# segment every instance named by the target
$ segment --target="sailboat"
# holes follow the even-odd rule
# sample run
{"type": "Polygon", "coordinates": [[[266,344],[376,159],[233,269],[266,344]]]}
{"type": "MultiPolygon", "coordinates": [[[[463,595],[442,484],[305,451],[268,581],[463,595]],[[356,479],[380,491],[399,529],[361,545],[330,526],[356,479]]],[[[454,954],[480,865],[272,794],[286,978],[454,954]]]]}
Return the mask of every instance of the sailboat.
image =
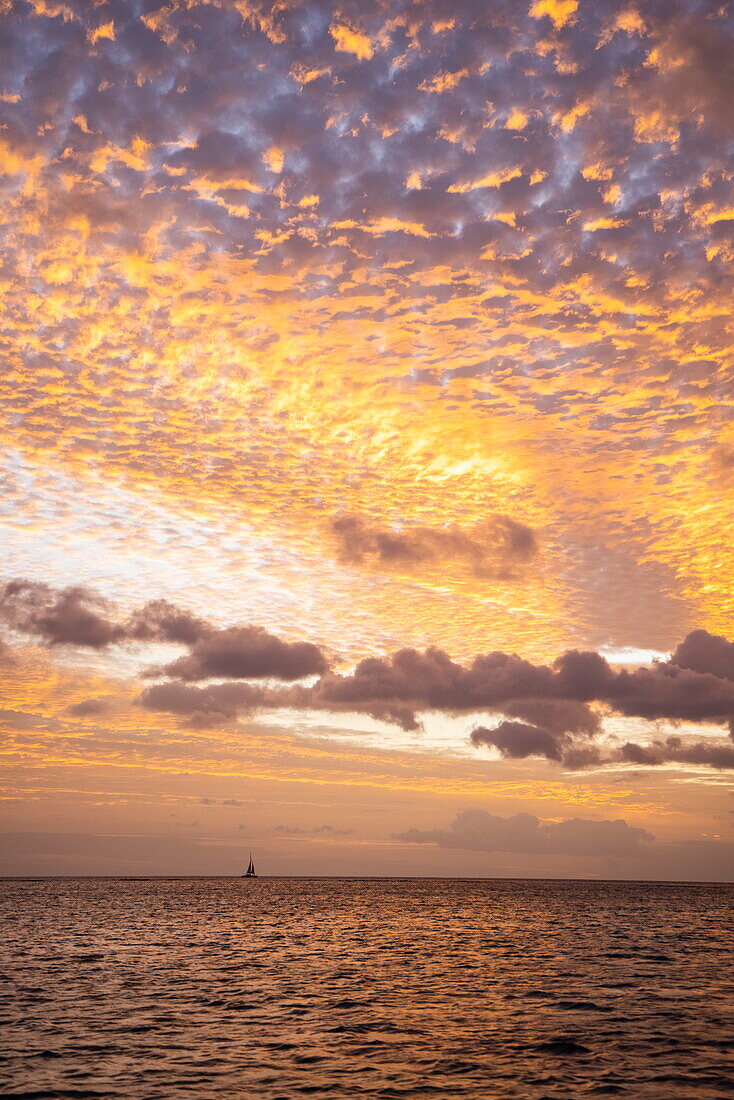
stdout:
{"type": "Polygon", "coordinates": [[[250,854],[249,863],[245,874],[240,877],[248,878],[253,877],[257,877],[253,861],[251,851],[250,854]]]}

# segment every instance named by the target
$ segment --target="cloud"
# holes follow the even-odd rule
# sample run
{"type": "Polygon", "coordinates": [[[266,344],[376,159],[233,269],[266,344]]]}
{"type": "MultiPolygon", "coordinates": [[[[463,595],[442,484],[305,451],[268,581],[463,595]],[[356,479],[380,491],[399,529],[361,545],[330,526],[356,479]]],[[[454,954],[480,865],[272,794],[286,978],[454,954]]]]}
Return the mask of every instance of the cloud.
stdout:
{"type": "Polygon", "coordinates": [[[532,724],[505,720],[491,730],[480,725],[471,732],[471,744],[497,748],[503,757],[518,759],[530,757],[544,757],[551,761],[562,763],[565,768],[574,770],[598,764],[603,759],[600,750],[585,740],[596,735],[600,729],[599,717],[584,704],[573,700],[525,699],[503,704],[502,710],[506,714],[528,719],[532,724]]]}
{"type": "Polygon", "coordinates": [[[734,769],[734,745],[725,741],[714,741],[686,743],[677,737],[670,737],[664,740],[659,740],[645,745],[629,742],[622,745],[619,751],[619,758],[623,761],[648,766],[657,766],[671,762],[710,767],[721,770],[734,769]]]}
{"type": "Polygon", "coordinates": [[[734,682],[721,679],[713,675],[679,668],[674,664],[661,664],[648,668],[641,668],[632,672],[622,670],[614,676],[607,693],[599,696],[624,715],[653,719],[687,720],[692,721],[723,720],[734,714],[734,682]]]}
{"type": "Polygon", "coordinates": [[[620,747],[620,759],[633,763],[647,765],[656,765],[662,763],[664,758],[661,754],[655,751],[653,747],[628,742],[620,747]]]}
{"type": "Polygon", "coordinates": [[[193,644],[212,629],[205,621],[186,610],[178,607],[163,599],[150,601],[132,615],[127,628],[129,637],[134,639],[164,641],[176,643],[193,644]]]}
{"type": "MultiPolygon", "coordinates": [[[[557,644],[572,589],[562,559],[583,527],[606,549],[624,545],[636,564],[654,555],[672,570],[665,596],[701,598],[710,628],[730,616],[730,549],[720,546],[716,570],[709,568],[708,552],[726,522],[726,499],[710,491],[697,440],[719,437],[720,368],[732,343],[725,277],[732,255],[727,137],[731,132],[731,12],[648,3],[638,13],[568,0],[461,4],[448,15],[436,3],[369,10],[314,4],[306,21],[292,5],[217,3],[203,4],[197,26],[189,4],[175,2],[148,13],[117,3],[104,17],[90,4],[14,4],[3,13],[2,195],[4,219],[17,230],[4,238],[3,299],[7,304],[11,366],[0,383],[8,442],[45,463],[79,471],[74,445],[103,462],[109,484],[156,485],[161,499],[211,512],[278,517],[298,498],[300,537],[313,547],[323,516],[374,503],[377,529],[390,533],[393,515],[409,530],[423,525],[472,533],[483,513],[523,507],[560,555],[541,650],[557,644]],[[667,491],[642,494],[632,518],[627,497],[597,493],[599,469],[619,485],[632,457],[642,485],[668,484],[667,491]],[[606,216],[610,229],[584,232],[606,216]],[[114,38],[96,36],[101,26],[114,26],[114,38]]],[[[630,615],[627,586],[610,575],[604,609],[591,597],[582,617],[630,615]]],[[[644,630],[669,637],[655,615],[644,615],[644,630]]],[[[110,532],[100,512],[83,522],[110,532]]],[[[575,637],[600,637],[580,623],[575,637]]],[[[474,610],[473,637],[484,629],[474,610]]]]}
{"type": "MultiPolygon", "coordinates": [[[[493,731],[506,721],[545,734],[563,768],[600,762],[592,709],[639,717],[634,735],[656,758],[727,762],[728,744],[700,735],[671,747],[651,722],[732,720],[728,650],[688,639],[668,660],[623,675],[592,652],[552,661],[565,647],[667,650],[695,622],[726,637],[734,608],[729,481],[734,470],[727,372],[731,368],[733,231],[730,157],[734,13],[727,5],[644,0],[635,6],[558,0],[346,4],[162,0],[160,4],[37,0],[0,6],[3,369],[0,379],[4,455],[1,473],[5,555],[37,577],[52,552],[54,577],[121,579],[124,614],[88,593],[14,602],[6,637],[50,646],[88,647],[94,668],[127,677],[140,653],[161,642],[186,648],[140,660],[166,666],[178,693],[158,699],[194,725],[281,704],[362,712],[415,730],[423,711],[482,712],[471,724],[493,731]],[[244,693],[231,675],[253,670],[241,649],[227,670],[204,646],[224,623],[359,656],[376,655],[373,667],[325,672],[308,692],[244,693]],[[128,617],[130,592],[171,594],[178,585],[184,605],[216,602],[216,625],[155,601],[128,617]],[[518,553],[493,516],[520,517],[541,537],[544,553],[518,553]],[[326,554],[324,525],[344,513],[363,524],[356,533],[331,531],[326,554]],[[215,669],[226,683],[179,679],[215,669]]],[[[93,708],[95,695],[114,690],[93,678],[56,704],[93,708]]],[[[500,770],[480,757],[466,764],[477,775],[500,770]]],[[[505,751],[521,745],[505,728],[505,751]]]]}
{"type": "Polygon", "coordinates": [[[588,820],[575,818],[558,822],[542,823],[537,817],[523,813],[505,818],[480,810],[466,810],[459,813],[447,830],[422,830],[413,828],[396,835],[394,839],[416,844],[433,844],[443,848],[493,852],[539,853],[549,855],[565,854],[575,856],[635,856],[655,838],[644,829],[630,826],[623,820],[588,820]]]}
{"type": "MultiPolygon", "coordinates": [[[[313,689],[297,684],[286,687],[268,687],[237,682],[210,684],[202,688],[176,679],[148,687],[137,698],[137,703],[149,710],[171,713],[185,717],[189,726],[214,725],[218,722],[230,721],[245,713],[276,708],[301,710],[322,709],[333,711],[349,711],[352,707],[330,702],[320,702],[313,689]]],[[[377,720],[398,726],[406,731],[417,731],[422,727],[411,709],[388,703],[375,703],[363,709],[365,713],[377,720]]]]}
{"type": "Polygon", "coordinates": [[[390,527],[378,525],[363,517],[347,514],[335,518],[330,526],[336,536],[341,560],[351,564],[374,563],[383,568],[408,568],[430,563],[465,562],[477,576],[509,575],[514,567],[528,562],[536,553],[537,545],[534,533],[528,526],[503,515],[494,515],[469,533],[450,525],[444,528],[423,526],[390,527]]]}
{"type": "Polygon", "coordinates": [[[592,736],[600,731],[600,717],[584,703],[573,700],[535,699],[520,699],[503,705],[503,712],[509,716],[518,718],[543,727],[555,734],[570,733],[592,736]]]}
{"type": "Polygon", "coordinates": [[[73,586],[57,591],[45,584],[23,580],[13,580],[4,585],[0,591],[0,617],[14,629],[39,636],[50,645],[70,644],[100,649],[125,639],[125,629],[110,620],[105,613],[108,606],[105,600],[90,590],[81,586],[73,586]]]}
{"type": "Polygon", "coordinates": [[[339,829],[329,824],[308,828],[304,828],[294,825],[279,824],[271,828],[273,832],[285,836],[327,838],[348,836],[353,834],[353,829],[339,829]]]}
{"type": "Polygon", "coordinates": [[[451,184],[447,189],[447,193],[452,194],[456,193],[461,194],[487,188],[499,188],[503,184],[522,176],[522,169],[517,166],[512,166],[460,184],[451,184]]]}
{"type": "MultiPolygon", "coordinates": [[[[148,668],[147,677],[168,676],[172,682],[147,689],[139,698],[143,706],[188,716],[191,723],[233,719],[242,711],[279,707],[361,712],[411,731],[420,728],[419,711],[502,711],[506,717],[495,727],[477,726],[471,735],[474,745],[494,747],[505,757],[541,756],[574,769],[610,761],[586,741],[599,731],[599,718],[587,704],[600,703],[626,716],[655,720],[728,723],[734,730],[734,643],[700,629],[689,633],[668,661],[633,669],[615,669],[596,651],[567,650],[548,667],[499,651],[478,655],[468,666],[453,660],[440,648],[398,650],[389,656],[363,659],[350,674],[333,673],[323,647],[308,641],[286,641],[255,625],[239,625],[218,629],[192,613],[164,600],[151,600],[122,623],[110,619],[108,603],[91,590],[78,586],[57,590],[38,582],[15,580],[0,589],[0,616],[14,629],[42,637],[49,645],[70,644],[102,649],[114,643],[173,642],[186,645],[188,653],[163,666],[148,668]],[[255,691],[244,683],[210,685],[199,694],[185,685],[198,681],[272,679],[289,683],[315,677],[314,684],[255,691]]],[[[640,751],[651,763],[666,760],[730,768],[731,754],[726,747],[678,747],[640,751]]],[[[353,558],[382,543],[361,524],[351,523],[343,531],[346,545],[353,558]]],[[[426,545],[412,533],[381,551],[398,556],[435,547],[432,533],[426,545]]],[[[529,550],[526,537],[501,517],[503,532],[510,531],[503,549],[523,555],[529,550]]],[[[89,699],[78,704],[77,716],[102,703],[89,699]]]]}
{"type": "Polygon", "coordinates": [[[179,681],[171,681],[150,686],[144,689],[136,701],[147,710],[176,714],[186,718],[191,725],[204,726],[232,720],[242,713],[251,711],[267,703],[269,698],[268,693],[257,686],[239,683],[217,684],[199,687],[179,681]]]}
{"type": "Polygon", "coordinates": [[[613,689],[615,681],[615,673],[604,657],[593,651],[568,650],[554,662],[554,694],[561,698],[584,702],[607,698],[613,689]]]}
{"type": "Polygon", "coordinates": [[[732,124],[729,106],[734,90],[734,45],[731,38],[715,20],[687,10],[684,5],[683,10],[672,8],[667,16],[651,21],[651,44],[644,63],[648,78],[639,90],[647,95],[647,108],[678,121],[687,116],[685,112],[696,111],[708,125],[715,124],[731,136],[732,124]]]}
{"type": "Polygon", "coordinates": [[[115,622],[105,614],[109,609],[109,603],[90,589],[78,586],[57,590],[46,584],[24,580],[13,580],[0,588],[0,617],[15,630],[40,636],[50,645],[66,644],[102,649],[110,645],[143,641],[187,644],[189,654],[151,673],[189,681],[221,677],[240,679],[271,677],[288,681],[325,673],[329,663],[321,648],[310,642],[286,642],[260,627],[245,625],[217,629],[199,617],[163,599],[148,602],[125,622],[115,622]]]}
{"type": "Polygon", "coordinates": [[[79,585],[57,590],[48,584],[22,579],[14,579],[0,587],[0,617],[15,630],[40,636],[43,640],[52,645],[65,644],[101,649],[110,645],[133,641],[150,641],[192,643],[213,628],[188,611],[161,599],[148,602],[125,622],[116,622],[109,616],[110,604],[92,589],[79,585]]]}
{"type": "MultiPolygon", "coordinates": [[[[529,701],[535,701],[534,715],[541,715],[537,705],[562,702],[582,705],[595,701],[606,704],[623,715],[652,719],[688,720],[693,722],[724,721],[734,714],[734,683],[707,672],[699,672],[663,662],[633,670],[614,670],[601,655],[593,651],[567,651],[550,666],[536,665],[515,655],[498,652],[477,656],[469,666],[460,665],[436,647],[422,652],[405,648],[386,658],[370,658],[360,662],[350,676],[324,676],[313,689],[313,699],[319,703],[351,704],[355,708],[396,703],[408,708],[456,712],[487,709],[496,711],[508,703],[521,718],[529,701]]],[[[593,733],[597,726],[587,709],[568,716],[578,732],[593,733]]],[[[549,708],[546,714],[556,729],[563,726],[560,710],[554,718],[549,708]]]]}
{"type": "Polygon", "coordinates": [[[720,444],[712,449],[712,461],[715,468],[721,473],[725,475],[730,475],[734,470],[734,445],[728,444],[720,444]]]}
{"type": "Polygon", "coordinates": [[[235,679],[274,678],[289,681],[324,673],[329,665],[322,650],[316,644],[305,642],[286,642],[259,627],[251,626],[238,626],[210,632],[194,642],[188,655],[180,658],[159,670],[152,670],[152,675],[162,674],[190,681],[222,677],[235,679]]]}
{"type": "Polygon", "coordinates": [[[679,667],[693,670],[700,673],[710,673],[715,676],[734,681],[734,642],[729,642],[724,638],[699,629],[691,632],[675,650],[671,657],[671,663],[679,667]]]}
{"type": "Polygon", "coordinates": [[[555,28],[559,29],[568,23],[574,21],[579,4],[579,0],[535,0],[530,9],[531,16],[538,19],[548,16],[554,24],[555,28]]]}
{"type": "Polygon", "coordinates": [[[421,709],[432,709],[458,712],[486,708],[493,709],[506,700],[532,696],[542,697],[554,695],[554,675],[548,667],[534,665],[516,656],[497,652],[477,657],[469,667],[462,666],[438,648],[430,647],[423,652],[412,649],[403,649],[385,658],[368,658],[360,662],[350,676],[325,676],[314,688],[314,699],[324,703],[349,704],[361,709],[366,705],[397,703],[421,709]]]}
{"type": "Polygon", "coordinates": [[[525,758],[531,756],[543,756],[551,760],[561,760],[561,748],[558,737],[541,728],[517,722],[503,721],[495,729],[487,729],[483,727],[476,727],[471,734],[471,741],[475,746],[484,745],[498,748],[502,756],[513,758],[525,758]]]}
{"type": "Polygon", "coordinates": [[[75,717],[90,717],[108,714],[112,708],[113,702],[112,698],[103,697],[98,698],[91,698],[83,700],[78,703],[70,705],[67,709],[68,714],[75,717]]]}
{"type": "Polygon", "coordinates": [[[329,30],[335,42],[336,50],[350,53],[362,60],[373,57],[374,50],[371,40],[367,35],[345,24],[333,23],[329,30]]]}
{"type": "MultiPolygon", "coordinates": [[[[600,731],[599,718],[587,704],[597,701],[626,716],[651,720],[731,722],[734,715],[734,681],[664,662],[632,670],[615,670],[598,652],[567,651],[550,666],[536,665],[513,654],[495,652],[478,656],[466,667],[435,647],[423,652],[404,648],[385,658],[370,657],[359,662],[351,674],[329,672],[323,650],[310,643],[286,643],[253,626],[209,632],[191,646],[189,654],[160,669],[149,669],[149,675],[169,675],[182,682],[225,677],[233,680],[271,677],[287,681],[318,675],[313,685],[265,691],[259,695],[222,694],[222,706],[207,696],[206,711],[234,717],[239,707],[283,707],[363,713],[409,730],[419,729],[419,711],[469,712],[474,711],[503,712],[507,717],[495,727],[477,726],[471,735],[473,745],[496,747],[504,757],[541,756],[570,768],[581,768],[626,758],[605,756],[587,741],[600,731]]],[[[664,759],[728,768],[729,752],[696,750],[696,758],[681,747],[664,759]]],[[[173,712],[199,710],[196,695],[181,693],[173,712]]],[[[167,709],[164,689],[158,697],[143,693],[144,706],[156,697],[162,709],[167,709]]],[[[699,653],[691,634],[679,649],[699,653]]],[[[715,660],[728,653],[721,638],[714,647],[715,660]]],[[[216,694],[221,685],[208,689],[216,694]]]]}

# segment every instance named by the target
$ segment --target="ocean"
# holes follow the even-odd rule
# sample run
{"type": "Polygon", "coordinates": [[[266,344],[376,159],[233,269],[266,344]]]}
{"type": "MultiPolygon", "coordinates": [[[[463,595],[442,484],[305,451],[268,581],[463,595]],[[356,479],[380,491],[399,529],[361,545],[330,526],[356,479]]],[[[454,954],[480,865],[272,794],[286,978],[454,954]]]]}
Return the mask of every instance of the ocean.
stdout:
{"type": "Polygon", "coordinates": [[[136,1098],[221,1097],[546,1097],[721,1098],[734,1096],[734,886],[587,881],[443,880],[51,878],[0,882],[2,1001],[2,1096],[136,1098]]]}

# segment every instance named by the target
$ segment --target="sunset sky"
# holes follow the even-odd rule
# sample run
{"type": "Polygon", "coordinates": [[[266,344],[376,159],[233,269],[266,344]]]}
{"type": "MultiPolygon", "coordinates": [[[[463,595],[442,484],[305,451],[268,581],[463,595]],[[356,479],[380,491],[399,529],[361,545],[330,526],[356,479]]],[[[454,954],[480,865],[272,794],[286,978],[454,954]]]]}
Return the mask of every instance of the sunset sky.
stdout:
{"type": "Polygon", "coordinates": [[[1,874],[241,874],[252,849],[260,873],[733,879],[734,866],[734,350],[731,279],[734,257],[734,9],[728,3],[594,0],[362,0],[337,4],[283,0],[0,0],[0,300],[1,306],[0,730],[3,742],[1,874]]]}

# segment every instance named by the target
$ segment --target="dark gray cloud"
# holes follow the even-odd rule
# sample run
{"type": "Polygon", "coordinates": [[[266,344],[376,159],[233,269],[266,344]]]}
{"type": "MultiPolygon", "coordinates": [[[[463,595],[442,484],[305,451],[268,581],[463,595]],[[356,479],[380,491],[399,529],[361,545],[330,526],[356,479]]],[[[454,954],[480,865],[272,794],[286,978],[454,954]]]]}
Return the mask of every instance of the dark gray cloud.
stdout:
{"type": "Polygon", "coordinates": [[[623,820],[590,820],[577,818],[544,824],[537,817],[523,813],[505,818],[479,810],[466,810],[461,812],[446,830],[422,830],[413,828],[397,835],[394,839],[421,844],[433,844],[444,848],[465,849],[477,851],[537,853],[551,855],[563,854],[577,856],[635,856],[654,839],[645,829],[630,826],[623,820]]]}

